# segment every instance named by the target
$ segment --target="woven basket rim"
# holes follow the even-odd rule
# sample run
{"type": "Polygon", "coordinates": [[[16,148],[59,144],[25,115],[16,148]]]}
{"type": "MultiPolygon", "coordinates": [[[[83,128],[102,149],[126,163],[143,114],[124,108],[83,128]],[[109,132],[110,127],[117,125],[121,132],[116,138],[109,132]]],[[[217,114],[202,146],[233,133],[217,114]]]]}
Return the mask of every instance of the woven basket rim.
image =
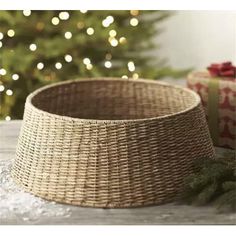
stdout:
{"type": "Polygon", "coordinates": [[[199,95],[193,91],[187,88],[176,85],[172,85],[168,83],[161,81],[157,81],[149,79],[135,79],[131,78],[125,79],[113,77],[100,77],[96,78],[81,78],[75,79],[59,82],[44,86],[38,89],[31,93],[27,96],[25,106],[37,112],[49,117],[58,119],[66,121],[71,121],[85,123],[136,123],[163,119],[167,119],[171,117],[178,116],[182,114],[190,111],[194,109],[200,105],[201,101],[199,95]],[[135,83],[148,83],[159,84],[159,85],[173,88],[185,91],[191,95],[192,95],[195,100],[192,106],[180,111],[173,114],[164,115],[156,117],[145,118],[137,119],[123,119],[115,120],[85,119],[56,114],[45,111],[38,108],[32,103],[32,99],[41,92],[51,88],[71,83],[92,82],[97,81],[95,82],[104,81],[118,81],[127,82],[127,81],[135,83]]]}

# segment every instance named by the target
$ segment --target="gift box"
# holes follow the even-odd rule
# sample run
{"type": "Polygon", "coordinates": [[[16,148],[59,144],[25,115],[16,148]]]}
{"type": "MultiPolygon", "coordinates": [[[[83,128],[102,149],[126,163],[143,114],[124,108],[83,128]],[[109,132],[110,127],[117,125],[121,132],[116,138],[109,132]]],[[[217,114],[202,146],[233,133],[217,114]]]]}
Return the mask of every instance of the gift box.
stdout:
{"type": "Polygon", "coordinates": [[[187,77],[187,86],[196,92],[200,95],[207,119],[210,132],[214,145],[227,148],[236,149],[236,76],[235,78],[236,71],[236,67],[229,62],[219,64],[213,64],[204,71],[198,71],[190,73],[187,77]]]}

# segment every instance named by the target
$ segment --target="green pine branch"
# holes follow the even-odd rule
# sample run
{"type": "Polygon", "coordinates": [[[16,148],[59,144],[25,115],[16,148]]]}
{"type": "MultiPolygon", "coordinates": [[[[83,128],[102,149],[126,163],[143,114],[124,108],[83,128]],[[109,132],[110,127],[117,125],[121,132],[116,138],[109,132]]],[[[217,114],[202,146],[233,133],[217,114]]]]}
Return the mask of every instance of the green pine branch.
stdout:
{"type": "Polygon", "coordinates": [[[219,212],[236,212],[236,156],[231,156],[231,157],[215,159],[207,159],[205,158],[197,160],[194,165],[195,170],[194,173],[189,176],[185,179],[185,187],[183,192],[180,197],[180,202],[195,205],[201,206],[206,205],[212,205],[216,207],[219,212]]]}

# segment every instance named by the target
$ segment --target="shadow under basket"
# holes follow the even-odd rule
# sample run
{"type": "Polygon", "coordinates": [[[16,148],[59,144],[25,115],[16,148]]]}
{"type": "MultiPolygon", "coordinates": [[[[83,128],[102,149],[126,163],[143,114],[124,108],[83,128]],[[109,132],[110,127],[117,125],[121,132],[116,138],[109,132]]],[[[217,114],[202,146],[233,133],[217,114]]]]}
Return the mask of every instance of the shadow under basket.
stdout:
{"type": "Polygon", "coordinates": [[[198,158],[214,156],[214,151],[199,96],[195,93],[187,89],[149,80],[137,79],[97,78],[99,79],[83,79],[59,83],[41,88],[30,94],[26,99],[24,117],[12,170],[12,175],[15,181],[25,190],[46,199],[75,205],[97,207],[130,207],[164,203],[172,201],[183,186],[183,179],[192,172],[193,161],[198,158]]]}

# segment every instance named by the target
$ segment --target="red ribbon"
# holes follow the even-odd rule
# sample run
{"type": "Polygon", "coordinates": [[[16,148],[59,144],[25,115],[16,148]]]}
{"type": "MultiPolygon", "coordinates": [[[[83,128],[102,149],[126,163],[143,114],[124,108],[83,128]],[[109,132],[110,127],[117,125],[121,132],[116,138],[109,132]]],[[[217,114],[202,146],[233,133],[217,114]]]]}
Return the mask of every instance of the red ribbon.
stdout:
{"type": "Polygon", "coordinates": [[[207,68],[209,72],[212,77],[227,77],[236,78],[236,67],[230,62],[223,62],[225,63],[218,64],[214,63],[212,64],[208,67],[207,68]]]}

